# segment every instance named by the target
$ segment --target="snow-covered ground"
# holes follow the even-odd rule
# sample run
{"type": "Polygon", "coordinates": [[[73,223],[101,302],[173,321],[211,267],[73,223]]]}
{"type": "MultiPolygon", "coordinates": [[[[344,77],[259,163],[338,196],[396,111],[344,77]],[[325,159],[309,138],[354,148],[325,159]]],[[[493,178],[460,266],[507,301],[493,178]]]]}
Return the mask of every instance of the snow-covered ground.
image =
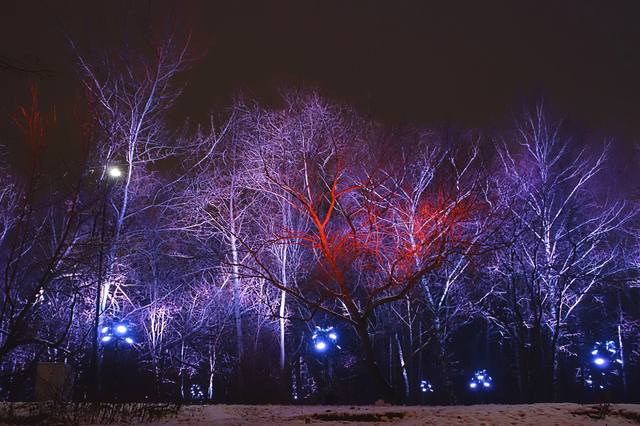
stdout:
{"type": "Polygon", "coordinates": [[[558,425],[640,425],[640,405],[615,405],[604,419],[593,419],[597,413],[597,407],[566,403],[562,404],[506,405],[451,406],[447,407],[363,406],[238,406],[224,405],[183,407],[177,417],[154,423],[158,425],[301,425],[307,424],[324,425],[383,424],[406,425],[558,425]]]}
{"type": "Polygon", "coordinates": [[[397,425],[522,425],[640,425],[640,405],[622,404],[611,405],[609,412],[604,418],[598,418],[598,406],[567,403],[557,404],[452,406],[445,407],[409,406],[284,406],[262,405],[229,405],[183,406],[176,411],[170,407],[138,404],[129,404],[127,408],[115,408],[109,404],[78,404],[49,406],[45,404],[6,404],[0,404],[0,424],[139,424],[143,423],[154,426],[167,425],[222,425],[226,426],[245,425],[358,425],[392,424],[397,425]],[[80,420],[86,416],[80,413],[92,412],[93,421],[80,420]],[[57,412],[57,419],[47,418],[47,413],[57,412]],[[151,414],[145,411],[150,407],[158,407],[151,414]]]}

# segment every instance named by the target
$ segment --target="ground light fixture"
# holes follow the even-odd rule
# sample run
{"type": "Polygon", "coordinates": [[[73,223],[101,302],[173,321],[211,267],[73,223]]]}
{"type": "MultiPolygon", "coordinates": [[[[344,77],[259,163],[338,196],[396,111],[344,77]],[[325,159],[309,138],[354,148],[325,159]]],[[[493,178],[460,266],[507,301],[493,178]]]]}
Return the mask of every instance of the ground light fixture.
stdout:
{"type": "Polygon", "coordinates": [[[132,345],[135,343],[133,338],[131,335],[131,327],[128,321],[114,321],[110,324],[102,327],[100,331],[102,335],[100,339],[102,343],[106,344],[114,342],[116,343],[122,341],[128,345],[132,345]]]}
{"type": "Polygon", "coordinates": [[[618,347],[614,340],[607,340],[605,341],[596,341],[590,353],[590,364],[584,377],[584,383],[587,388],[598,390],[604,390],[610,387],[611,383],[611,378],[620,374],[623,364],[623,360],[618,347]]]}
{"type": "Polygon", "coordinates": [[[424,379],[420,381],[420,389],[422,393],[433,393],[434,391],[432,383],[428,380],[424,379]]]}
{"type": "Polygon", "coordinates": [[[332,351],[336,349],[341,349],[338,343],[338,334],[336,330],[332,326],[324,328],[322,327],[316,326],[313,334],[312,335],[312,346],[314,350],[318,353],[326,353],[332,351]]]}
{"type": "Polygon", "coordinates": [[[493,386],[493,382],[492,378],[488,373],[486,369],[476,370],[473,375],[470,381],[468,386],[471,391],[479,391],[479,392],[492,390],[493,386]]]}

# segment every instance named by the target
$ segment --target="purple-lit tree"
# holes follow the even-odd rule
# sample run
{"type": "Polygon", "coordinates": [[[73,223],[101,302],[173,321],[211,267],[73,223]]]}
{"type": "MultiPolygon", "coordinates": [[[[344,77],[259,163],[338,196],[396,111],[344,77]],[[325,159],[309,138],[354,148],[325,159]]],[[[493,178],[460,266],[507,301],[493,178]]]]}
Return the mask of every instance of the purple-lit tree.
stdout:
{"type": "MultiPolygon", "coordinates": [[[[494,320],[500,315],[493,315],[503,306],[509,314],[506,322],[496,321],[501,331],[512,335],[518,347],[517,352],[521,354],[525,348],[530,348],[530,359],[542,369],[548,378],[554,399],[557,395],[560,354],[570,352],[569,324],[577,311],[606,275],[616,254],[615,246],[611,244],[618,229],[628,217],[623,203],[604,201],[596,196],[597,175],[605,165],[607,148],[596,157],[589,156],[587,148],[577,149],[565,135],[561,124],[548,122],[543,109],[540,105],[536,111],[526,116],[518,125],[513,146],[504,145],[498,149],[502,171],[502,194],[513,218],[513,226],[503,228],[505,239],[515,241],[509,247],[496,253],[494,265],[491,269],[500,286],[499,297],[490,303],[488,315],[494,320]]],[[[524,366],[519,364],[521,375],[524,366]]]]}
{"type": "Polygon", "coordinates": [[[175,151],[165,121],[165,116],[181,92],[181,86],[176,83],[176,76],[186,67],[189,41],[180,41],[174,33],[155,40],[141,40],[137,49],[129,46],[109,50],[99,57],[90,61],[72,41],[71,47],[77,58],[77,66],[92,108],[95,132],[91,161],[102,195],[102,201],[96,204],[95,220],[98,225],[98,249],[95,292],[96,290],[93,338],[93,358],[96,390],[100,389],[98,334],[108,309],[122,317],[125,303],[131,303],[125,291],[128,273],[132,263],[126,260],[127,251],[121,249],[129,244],[128,235],[135,231],[136,226],[144,226],[145,214],[150,213],[152,206],[136,203],[154,189],[148,187],[148,177],[154,164],[173,155],[175,151]]]}
{"type": "Polygon", "coordinates": [[[214,275],[218,285],[231,285],[231,301],[235,334],[235,353],[237,364],[238,391],[242,392],[243,378],[242,364],[245,350],[245,335],[242,316],[244,308],[243,297],[252,282],[242,277],[238,266],[246,260],[247,254],[239,240],[250,238],[254,229],[252,225],[259,214],[258,193],[250,185],[250,171],[247,167],[247,145],[249,141],[243,136],[246,128],[235,112],[218,133],[213,127],[206,132],[200,131],[194,139],[194,149],[184,163],[186,171],[178,185],[181,189],[181,200],[175,209],[177,216],[173,229],[194,237],[201,243],[201,251],[209,254],[207,269],[214,275]]]}
{"type": "Polygon", "coordinates": [[[79,71],[94,109],[97,144],[92,160],[104,190],[111,192],[107,196],[108,211],[113,217],[107,220],[112,228],[109,240],[102,245],[106,244],[104,265],[99,266],[105,272],[99,272],[97,318],[96,329],[102,320],[103,314],[111,303],[117,311],[120,307],[114,294],[121,291],[121,281],[112,276],[116,267],[118,248],[127,223],[147,210],[141,206],[131,213],[131,205],[142,186],[139,182],[149,171],[149,166],[174,154],[175,147],[170,143],[165,122],[165,115],[181,92],[181,87],[176,84],[176,76],[186,67],[189,41],[180,42],[173,33],[156,42],[151,42],[143,49],[124,48],[107,52],[101,57],[91,62],[72,42],[72,47],[77,57],[79,71]],[[121,184],[115,185],[108,182],[110,165],[122,168],[121,184]]]}

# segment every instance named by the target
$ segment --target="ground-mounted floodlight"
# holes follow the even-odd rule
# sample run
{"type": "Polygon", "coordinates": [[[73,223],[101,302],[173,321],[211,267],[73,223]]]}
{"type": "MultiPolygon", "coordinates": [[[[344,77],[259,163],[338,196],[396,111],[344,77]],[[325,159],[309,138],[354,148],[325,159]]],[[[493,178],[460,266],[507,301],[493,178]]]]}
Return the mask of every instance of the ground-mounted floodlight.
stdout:
{"type": "MultiPolygon", "coordinates": [[[[318,356],[317,360],[322,368],[322,376],[320,390],[321,399],[328,401],[332,399],[332,392],[334,365],[336,358],[336,352],[342,348],[338,345],[339,335],[337,331],[334,327],[322,327],[316,326],[311,337],[311,344],[313,351],[318,356]]],[[[293,394],[294,400],[298,397],[297,392],[293,394]]]]}
{"type": "Polygon", "coordinates": [[[312,341],[313,349],[317,352],[322,354],[330,352],[336,349],[341,349],[338,344],[338,336],[337,332],[334,327],[330,327],[324,328],[316,326],[315,330],[312,336],[312,341]]]}
{"type": "Polygon", "coordinates": [[[469,389],[472,391],[479,391],[479,392],[492,390],[493,386],[493,381],[491,376],[487,372],[487,370],[483,369],[481,370],[477,370],[472,377],[469,383],[469,389]]]}
{"type": "Polygon", "coordinates": [[[121,341],[125,342],[128,345],[133,345],[135,342],[131,335],[131,327],[128,321],[114,321],[109,325],[103,326],[101,329],[102,338],[101,336],[100,341],[105,344],[114,342],[116,344],[121,341]]]}
{"type": "Polygon", "coordinates": [[[590,353],[591,357],[590,361],[590,365],[584,378],[584,383],[586,387],[597,390],[604,390],[610,387],[610,380],[611,376],[618,376],[623,365],[623,360],[615,341],[611,340],[599,341],[595,342],[594,346],[590,353]]]}
{"type": "Polygon", "coordinates": [[[122,336],[128,333],[128,328],[126,324],[122,323],[118,323],[114,325],[114,329],[115,333],[122,336]]]}
{"type": "Polygon", "coordinates": [[[202,402],[205,398],[204,392],[203,392],[201,387],[197,384],[192,384],[190,388],[190,392],[191,398],[193,401],[202,402]]]}
{"type": "Polygon", "coordinates": [[[420,381],[420,389],[423,394],[433,393],[434,389],[432,383],[428,380],[424,379],[420,381]]]}
{"type": "Polygon", "coordinates": [[[591,352],[592,358],[592,362],[596,367],[604,369],[610,368],[614,368],[618,365],[622,365],[623,362],[619,353],[619,350],[614,340],[603,341],[605,342],[596,341],[593,349],[591,352]]]}

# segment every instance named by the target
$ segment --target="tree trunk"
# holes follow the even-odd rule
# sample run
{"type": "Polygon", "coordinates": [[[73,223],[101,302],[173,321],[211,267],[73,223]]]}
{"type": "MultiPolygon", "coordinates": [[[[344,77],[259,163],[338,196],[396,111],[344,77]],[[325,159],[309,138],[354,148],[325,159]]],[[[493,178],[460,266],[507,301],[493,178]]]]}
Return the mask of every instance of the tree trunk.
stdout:
{"type": "Polygon", "coordinates": [[[395,338],[398,351],[398,355],[399,363],[401,368],[404,388],[404,396],[405,402],[410,396],[410,388],[407,368],[405,360],[401,342],[397,332],[395,334],[395,338]]]}
{"type": "Polygon", "coordinates": [[[384,377],[376,361],[373,346],[369,336],[366,321],[362,319],[360,319],[355,326],[356,331],[360,339],[364,355],[364,361],[368,368],[373,379],[378,387],[377,394],[386,401],[390,401],[395,402],[396,396],[392,388],[384,377]]]}
{"type": "Polygon", "coordinates": [[[619,350],[621,363],[620,370],[621,368],[621,376],[623,391],[623,400],[626,400],[627,396],[627,375],[624,350],[623,339],[622,326],[624,322],[624,314],[622,306],[621,293],[619,289],[617,292],[618,312],[619,316],[617,329],[618,337],[619,350]]]}
{"type": "Polygon", "coordinates": [[[285,324],[286,326],[284,315],[285,315],[286,291],[282,290],[281,294],[279,312],[279,320],[280,334],[279,338],[280,350],[280,370],[284,372],[286,358],[285,343],[285,324]]]}
{"type": "Polygon", "coordinates": [[[239,274],[239,260],[237,242],[235,235],[235,230],[233,230],[230,237],[230,243],[233,266],[232,264],[233,276],[233,307],[236,337],[236,353],[238,365],[238,372],[237,377],[238,391],[241,393],[244,385],[243,370],[242,364],[243,360],[244,347],[243,344],[243,334],[241,316],[241,308],[240,304],[241,286],[239,274]]]}
{"type": "Polygon", "coordinates": [[[558,371],[559,367],[558,352],[558,348],[559,340],[561,336],[561,326],[560,322],[561,314],[560,309],[557,309],[556,318],[551,344],[550,355],[551,353],[551,388],[553,401],[556,402],[559,396],[558,392],[559,392],[558,386],[559,382],[558,371]]]}
{"type": "Polygon", "coordinates": [[[215,349],[210,340],[209,345],[209,377],[207,393],[210,402],[213,398],[214,390],[213,386],[213,382],[215,369],[216,360],[215,353],[215,349]]]}

